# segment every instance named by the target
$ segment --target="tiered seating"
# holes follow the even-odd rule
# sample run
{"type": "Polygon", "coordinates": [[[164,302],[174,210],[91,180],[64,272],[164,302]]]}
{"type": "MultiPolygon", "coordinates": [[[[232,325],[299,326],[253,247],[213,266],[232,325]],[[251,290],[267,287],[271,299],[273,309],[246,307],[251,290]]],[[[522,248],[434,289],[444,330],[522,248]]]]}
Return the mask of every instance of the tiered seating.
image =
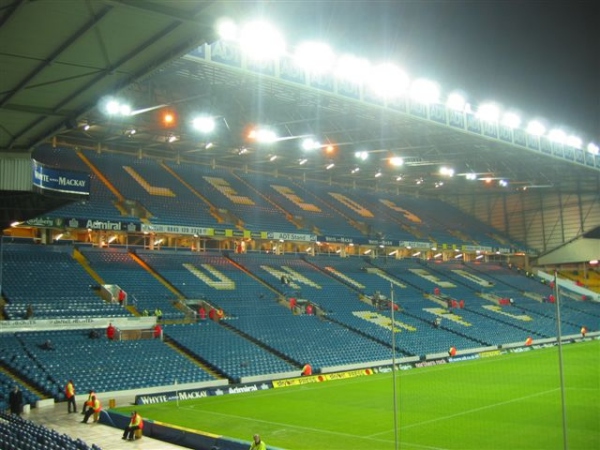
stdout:
{"type": "Polygon", "coordinates": [[[107,221],[113,221],[126,220],[133,223],[138,223],[139,219],[129,216],[122,216],[118,209],[114,206],[115,196],[106,186],[77,155],[77,152],[72,149],[62,148],[58,147],[54,148],[48,145],[36,147],[33,154],[33,158],[47,165],[64,169],[82,172],[90,174],[90,198],[87,200],[82,200],[57,209],[47,214],[50,217],[69,218],[92,219],[107,221]]]}
{"type": "Polygon", "coordinates": [[[120,155],[90,154],[89,158],[100,170],[122,195],[129,199],[134,199],[140,202],[152,215],[151,221],[162,224],[213,227],[219,222],[211,215],[209,206],[200,198],[196,196],[178,180],[169,173],[154,160],[146,159],[139,159],[129,156],[120,155]]]}
{"type": "MultiPolygon", "coordinates": [[[[216,368],[231,380],[238,381],[241,377],[288,372],[300,369],[235,333],[225,327],[210,321],[206,321],[195,325],[177,325],[169,326],[166,330],[167,336],[175,341],[184,348],[202,360],[216,368]]],[[[255,326],[260,327],[260,321],[254,318],[255,326]]]]}
{"type": "Polygon", "coordinates": [[[224,310],[227,315],[246,316],[256,316],[266,314],[271,314],[275,304],[272,300],[274,296],[265,286],[232,264],[230,260],[219,254],[205,254],[182,251],[174,252],[157,252],[138,250],[137,254],[154,269],[158,272],[189,299],[195,300],[204,299],[208,301],[213,305],[224,310]]]}
{"type": "Polygon", "coordinates": [[[361,234],[359,230],[351,225],[346,219],[335,211],[322,199],[308,192],[290,180],[279,178],[272,178],[251,174],[236,174],[259,192],[265,193],[272,200],[308,226],[308,230],[312,232],[318,231],[320,235],[345,236],[356,236],[361,234]]]}
{"type": "MultiPolygon", "coordinates": [[[[91,389],[101,392],[145,388],[145,387],[170,385],[176,383],[187,383],[214,380],[212,376],[196,364],[158,339],[111,341],[104,337],[93,339],[88,338],[89,330],[20,333],[16,336],[35,361],[37,366],[49,374],[57,388],[62,389],[68,379],[73,379],[79,392],[86,392],[91,389]],[[53,343],[54,350],[45,350],[39,345],[49,339],[53,343]]],[[[54,396],[62,399],[62,392],[54,396]]]]}
{"type": "Polygon", "coordinates": [[[25,319],[27,307],[31,305],[36,319],[46,319],[60,317],[117,317],[130,314],[118,305],[108,304],[94,294],[91,288],[95,281],[70,254],[71,246],[47,246],[28,244],[4,244],[3,255],[3,292],[8,303],[4,309],[10,319],[25,319]]]}
{"type": "Polygon", "coordinates": [[[94,444],[90,448],[86,443],[79,439],[74,439],[65,434],[61,434],[57,431],[46,428],[24,419],[20,416],[10,415],[0,411],[0,448],[4,450],[102,450],[94,444]]]}
{"type": "Polygon", "coordinates": [[[185,315],[171,305],[176,295],[171,291],[135,261],[125,249],[112,248],[108,249],[81,248],[81,250],[93,268],[107,284],[115,284],[128,293],[129,304],[133,303],[140,312],[146,310],[151,313],[158,308],[162,310],[164,319],[180,319],[185,315]]]}
{"type": "MultiPolygon", "coordinates": [[[[61,390],[52,379],[49,373],[42,368],[40,368],[30,354],[27,353],[21,342],[14,334],[2,333],[0,336],[0,360],[3,366],[6,366],[16,373],[20,374],[22,378],[45,394],[51,396],[57,396],[61,390]]],[[[12,389],[14,384],[20,384],[4,375],[0,373],[0,397],[6,402],[8,398],[8,392],[12,389]]],[[[40,399],[38,395],[32,392],[25,386],[21,385],[20,388],[23,393],[23,399],[25,404],[33,404],[40,399]]]]}
{"type": "Polygon", "coordinates": [[[201,167],[182,166],[170,164],[171,168],[175,171],[188,183],[205,196],[216,208],[224,210],[243,221],[243,227],[248,230],[255,231],[268,231],[291,232],[298,231],[294,225],[286,219],[285,212],[277,207],[274,203],[269,202],[268,198],[253,189],[239,178],[230,172],[222,169],[208,169],[201,167]]]}

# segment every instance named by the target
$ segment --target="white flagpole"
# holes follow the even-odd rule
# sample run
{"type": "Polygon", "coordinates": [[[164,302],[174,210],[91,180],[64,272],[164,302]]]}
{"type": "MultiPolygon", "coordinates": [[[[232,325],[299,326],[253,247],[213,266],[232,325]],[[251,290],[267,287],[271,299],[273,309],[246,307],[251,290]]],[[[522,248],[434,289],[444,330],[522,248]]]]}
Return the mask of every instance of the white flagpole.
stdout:
{"type": "Polygon", "coordinates": [[[563,438],[563,448],[566,450],[568,447],[567,431],[566,410],[565,384],[563,368],[562,345],[561,319],[560,310],[559,291],[558,286],[557,269],[554,272],[554,286],[555,292],[556,314],[557,337],[559,361],[560,386],[561,390],[562,416],[563,438]]]}
{"type": "Polygon", "coordinates": [[[395,448],[398,449],[398,428],[397,405],[396,380],[396,360],[395,337],[395,330],[394,307],[394,296],[393,283],[390,283],[391,293],[390,297],[391,319],[392,345],[392,362],[393,396],[394,420],[395,448]]]}
{"type": "Polygon", "coordinates": [[[179,407],[179,401],[178,390],[178,386],[177,379],[175,379],[174,385],[175,383],[176,399],[176,405],[178,409],[179,407]]]}

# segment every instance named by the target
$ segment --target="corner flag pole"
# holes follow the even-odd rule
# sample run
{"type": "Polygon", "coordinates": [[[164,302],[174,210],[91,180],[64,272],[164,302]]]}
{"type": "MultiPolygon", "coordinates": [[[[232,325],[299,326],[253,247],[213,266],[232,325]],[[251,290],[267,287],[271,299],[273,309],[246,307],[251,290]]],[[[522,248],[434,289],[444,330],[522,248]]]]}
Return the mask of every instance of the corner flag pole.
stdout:
{"type": "Polygon", "coordinates": [[[561,319],[560,310],[559,291],[558,286],[557,269],[554,272],[554,284],[555,294],[556,310],[557,332],[557,337],[559,361],[560,384],[561,392],[562,416],[563,438],[563,449],[568,450],[567,428],[566,413],[566,408],[565,385],[563,368],[562,347],[561,319]]]}
{"type": "Polygon", "coordinates": [[[391,319],[392,345],[392,368],[393,390],[394,425],[395,445],[395,449],[398,449],[398,428],[397,405],[396,380],[396,366],[395,331],[394,306],[394,296],[393,283],[390,283],[391,293],[390,297],[391,319]]]}

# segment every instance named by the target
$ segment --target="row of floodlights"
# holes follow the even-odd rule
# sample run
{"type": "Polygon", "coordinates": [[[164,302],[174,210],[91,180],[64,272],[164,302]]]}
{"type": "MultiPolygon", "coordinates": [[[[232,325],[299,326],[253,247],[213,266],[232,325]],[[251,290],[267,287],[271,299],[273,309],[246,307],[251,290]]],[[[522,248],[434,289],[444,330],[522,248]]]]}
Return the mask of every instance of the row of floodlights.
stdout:
{"type": "MultiPolygon", "coordinates": [[[[425,79],[418,79],[411,82],[407,74],[393,63],[387,62],[374,66],[366,59],[347,54],[337,57],[331,47],[322,42],[306,42],[297,46],[291,56],[297,66],[314,74],[333,73],[336,77],[355,83],[364,83],[376,94],[389,98],[407,95],[413,100],[425,104],[442,103],[440,86],[436,82],[425,79]]],[[[227,19],[223,19],[217,23],[217,30],[222,40],[238,42],[241,50],[248,58],[256,60],[271,60],[287,55],[286,44],[282,34],[269,23],[261,21],[251,22],[242,27],[227,19]]],[[[453,110],[475,114],[483,121],[500,124],[513,129],[521,127],[522,120],[516,112],[508,111],[502,114],[498,105],[494,103],[481,104],[475,112],[460,93],[452,93],[447,97],[446,106],[453,110]]],[[[584,147],[582,139],[561,129],[548,129],[541,120],[531,120],[524,129],[533,136],[547,136],[551,141],[580,149],[584,147]]],[[[595,143],[589,143],[587,149],[591,154],[599,155],[599,149],[595,143]]]]}

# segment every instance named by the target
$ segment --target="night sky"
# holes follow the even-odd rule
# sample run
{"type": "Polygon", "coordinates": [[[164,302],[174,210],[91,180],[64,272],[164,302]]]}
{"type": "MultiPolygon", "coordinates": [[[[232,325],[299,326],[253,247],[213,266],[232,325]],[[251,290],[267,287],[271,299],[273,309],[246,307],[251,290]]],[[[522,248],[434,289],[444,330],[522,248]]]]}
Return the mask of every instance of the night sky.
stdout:
{"type": "Polygon", "coordinates": [[[255,14],[260,13],[281,29],[290,46],[305,40],[319,40],[329,43],[338,54],[348,52],[364,57],[375,63],[391,60],[407,71],[411,78],[429,77],[441,84],[443,94],[458,89],[466,94],[470,102],[476,104],[491,100],[521,112],[524,121],[536,118],[544,119],[550,127],[560,127],[584,138],[584,144],[592,140],[600,143],[600,2],[559,2],[515,0],[495,1],[414,1],[266,1],[256,6],[255,14]]]}

